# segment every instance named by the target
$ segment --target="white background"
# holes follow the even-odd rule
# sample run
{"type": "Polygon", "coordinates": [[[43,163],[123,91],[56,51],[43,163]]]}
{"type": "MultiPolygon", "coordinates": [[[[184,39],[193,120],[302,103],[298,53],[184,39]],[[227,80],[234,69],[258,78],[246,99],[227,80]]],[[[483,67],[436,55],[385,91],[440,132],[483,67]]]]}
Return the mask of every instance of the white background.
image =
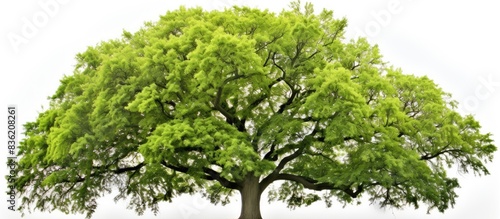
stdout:
{"type": "MultiPolygon", "coordinates": [[[[500,141],[499,115],[500,105],[500,78],[499,53],[500,49],[498,25],[500,7],[492,1],[429,1],[393,0],[375,1],[365,0],[343,1],[312,1],[317,10],[324,8],[333,9],[337,18],[346,16],[349,21],[347,38],[366,36],[371,43],[379,45],[386,61],[408,73],[419,75],[427,75],[460,102],[460,112],[474,114],[483,126],[483,132],[492,132],[498,145],[500,141]]],[[[289,1],[238,0],[179,1],[153,0],[131,1],[111,1],[34,0],[30,1],[0,1],[0,59],[1,91],[0,108],[5,110],[1,117],[1,145],[6,145],[6,110],[8,104],[16,104],[19,109],[19,124],[34,120],[42,110],[42,106],[48,107],[47,97],[54,93],[63,75],[70,75],[75,63],[74,56],[99,42],[120,37],[123,29],[133,32],[139,29],[145,21],[155,21],[168,10],[175,10],[181,5],[191,6],[199,5],[206,9],[221,9],[227,6],[245,4],[278,12],[288,5],[289,1]],[[56,3],[48,10],[44,10],[43,4],[49,2],[56,3]],[[29,25],[35,26],[30,31],[26,31],[29,25]]],[[[389,209],[383,210],[366,202],[359,206],[348,206],[344,208],[338,204],[328,209],[321,201],[309,207],[290,211],[284,204],[276,202],[269,204],[264,197],[262,203],[262,214],[265,219],[278,218],[416,218],[432,219],[479,218],[489,219],[500,218],[500,184],[499,152],[496,161],[488,164],[492,175],[483,177],[471,175],[461,175],[453,170],[449,173],[457,176],[462,184],[456,206],[442,214],[433,210],[429,216],[424,205],[418,210],[407,208],[403,210],[389,209]]],[[[207,218],[222,218],[233,219],[238,217],[240,209],[238,197],[234,197],[234,202],[226,206],[214,206],[197,197],[182,197],[161,205],[160,214],[155,217],[150,213],[138,217],[132,210],[126,210],[126,202],[114,203],[111,194],[100,200],[98,209],[93,218],[173,218],[184,219],[207,218]]],[[[84,218],[84,215],[64,215],[57,211],[50,213],[36,211],[24,218],[84,218]]],[[[2,201],[0,206],[2,218],[20,218],[19,213],[7,210],[7,201],[2,201]]],[[[7,151],[6,146],[0,150],[0,163],[5,164],[7,151]]],[[[5,191],[6,185],[2,177],[0,185],[1,191],[5,191]]],[[[0,175],[6,175],[6,165],[0,169],[0,175]]]]}

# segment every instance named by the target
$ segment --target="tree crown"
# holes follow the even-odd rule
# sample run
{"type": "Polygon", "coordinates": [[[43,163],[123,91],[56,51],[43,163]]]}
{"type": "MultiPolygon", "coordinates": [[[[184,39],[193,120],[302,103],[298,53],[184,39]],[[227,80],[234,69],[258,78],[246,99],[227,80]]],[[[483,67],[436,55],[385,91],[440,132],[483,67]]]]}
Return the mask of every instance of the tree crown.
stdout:
{"type": "Polygon", "coordinates": [[[446,168],[457,164],[461,171],[488,175],[484,162],[490,161],[496,149],[489,134],[481,134],[479,124],[471,115],[463,116],[456,112],[456,103],[429,78],[403,74],[401,70],[389,67],[383,62],[377,46],[371,46],[363,39],[346,41],[343,36],[347,23],[346,19],[333,19],[333,11],[325,10],[315,14],[310,3],[303,8],[295,1],[290,8],[279,13],[245,7],[235,7],[221,11],[205,11],[200,8],[181,8],[167,13],[154,23],[148,23],[137,33],[124,32],[122,38],[100,43],[77,55],[77,65],[73,74],[62,79],[61,84],[51,99],[50,108],[40,114],[37,120],[26,124],[26,136],[20,147],[19,177],[15,185],[24,194],[22,210],[31,206],[43,210],[59,209],[64,212],[93,212],[97,205],[96,199],[118,187],[118,199],[132,196],[130,204],[139,214],[148,208],[158,211],[158,201],[169,201],[179,194],[201,192],[214,203],[227,203],[233,191],[243,189],[248,176],[258,178],[260,193],[275,181],[284,181],[279,187],[270,191],[270,199],[285,201],[290,207],[308,205],[322,198],[330,206],[334,197],[347,204],[363,194],[384,205],[399,207],[409,204],[418,207],[422,202],[442,212],[455,203],[458,180],[446,175],[446,168]],[[307,190],[323,191],[322,196],[307,190]]]}

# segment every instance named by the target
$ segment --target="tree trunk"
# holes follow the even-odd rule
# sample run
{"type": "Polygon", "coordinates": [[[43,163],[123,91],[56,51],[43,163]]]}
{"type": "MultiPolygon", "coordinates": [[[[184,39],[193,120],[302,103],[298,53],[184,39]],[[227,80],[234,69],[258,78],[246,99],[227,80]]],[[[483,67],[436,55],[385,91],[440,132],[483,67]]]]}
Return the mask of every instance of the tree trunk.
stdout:
{"type": "Polygon", "coordinates": [[[259,185],[259,178],[254,176],[253,174],[248,174],[245,178],[244,183],[240,192],[242,201],[242,205],[241,212],[239,219],[262,219],[260,211],[260,199],[261,195],[259,185]]]}

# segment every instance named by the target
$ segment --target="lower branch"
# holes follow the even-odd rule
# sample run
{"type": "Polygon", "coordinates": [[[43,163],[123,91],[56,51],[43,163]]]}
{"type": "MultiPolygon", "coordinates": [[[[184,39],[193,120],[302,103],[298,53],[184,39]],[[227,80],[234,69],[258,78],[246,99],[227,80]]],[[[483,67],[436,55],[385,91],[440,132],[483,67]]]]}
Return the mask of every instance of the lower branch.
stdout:
{"type": "Polygon", "coordinates": [[[444,154],[460,153],[463,152],[462,150],[458,149],[450,149],[446,150],[443,150],[438,152],[434,154],[426,154],[421,156],[420,159],[421,160],[430,160],[444,154]]]}
{"type": "Polygon", "coordinates": [[[337,187],[330,183],[325,183],[327,182],[320,183],[316,180],[307,177],[290,174],[279,174],[276,179],[277,180],[287,180],[299,183],[305,187],[305,188],[318,191],[325,190],[339,190],[344,192],[353,198],[356,198],[359,194],[363,192],[364,187],[363,184],[358,185],[356,189],[356,190],[351,189],[351,186],[349,186],[337,187]]]}
{"type": "MultiPolygon", "coordinates": [[[[206,167],[204,167],[202,171],[206,174],[202,177],[206,180],[214,180],[218,181],[221,185],[227,188],[232,189],[240,190],[241,186],[238,184],[234,182],[228,180],[222,177],[219,172],[216,171],[206,167]]],[[[162,160],[161,164],[166,167],[175,171],[186,173],[190,170],[188,169],[190,168],[181,166],[176,166],[169,164],[162,160]]]]}

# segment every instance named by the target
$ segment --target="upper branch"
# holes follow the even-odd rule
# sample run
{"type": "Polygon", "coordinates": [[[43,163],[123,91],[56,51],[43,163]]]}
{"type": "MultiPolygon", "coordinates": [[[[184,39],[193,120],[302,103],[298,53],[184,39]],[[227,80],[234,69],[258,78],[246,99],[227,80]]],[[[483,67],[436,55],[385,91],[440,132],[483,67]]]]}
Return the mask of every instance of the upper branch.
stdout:
{"type": "Polygon", "coordinates": [[[160,110],[165,117],[166,119],[170,119],[173,117],[167,113],[163,104],[159,99],[155,99],[155,102],[159,105],[160,109],[160,110]]]}
{"type": "Polygon", "coordinates": [[[251,73],[246,75],[238,74],[238,71],[235,71],[235,75],[225,79],[222,84],[218,89],[215,97],[213,101],[214,108],[220,112],[226,119],[226,120],[229,124],[234,125],[238,128],[239,131],[245,131],[245,119],[238,119],[238,117],[233,114],[226,109],[221,105],[222,97],[225,85],[232,81],[239,80],[237,79],[243,78],[247,78],[258,74],[256,73],[251,73]]]}
{"type": "Polygon", "coordinates": [[[298,90],[295,89],[291,83],[286,80],[284,80],[287,85],[291,90],[292,92],[291,96],[287,99],[287,102],[286,102],[281,105],[280,105],[279,109],[277,113],[279,114],[283,113],[287,106],[291,105],[295,99],[298,93],[298,90]]]}
{"type": "Polygon", "coordinates": [[[235,116],[230,113],[225,109],[221,106],[220,101],[221,103],[221,98],[223,90],[223,86],[219,87],[214,101],[213,104],[214,104],[214,108],[220,112],[225,118],[226,116],[226,121],[230,124],[234,124],[235,120],[235,116]]]}

